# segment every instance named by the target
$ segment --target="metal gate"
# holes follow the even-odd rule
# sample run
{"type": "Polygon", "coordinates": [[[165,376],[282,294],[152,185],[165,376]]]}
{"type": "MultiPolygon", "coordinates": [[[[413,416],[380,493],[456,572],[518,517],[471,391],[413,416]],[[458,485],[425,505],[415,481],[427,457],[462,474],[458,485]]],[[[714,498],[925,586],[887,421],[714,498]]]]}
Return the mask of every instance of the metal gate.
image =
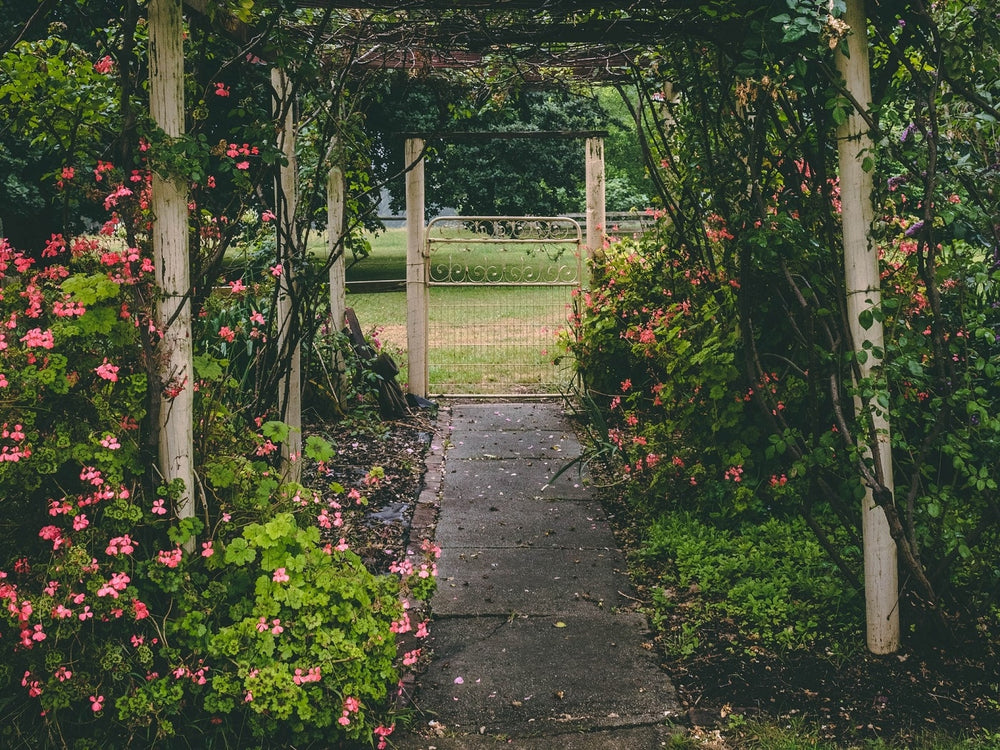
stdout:
{"type": "Polygon", "coordinates": [[[583,276],[583,237],[579,223],[568,217],[452,217],[433,218],[426,229],[425,275],[429,291],[427,355],[428,392],[437,395],[523,396],[554,394],[565,391],[573,376],[573,365],[558,339],[568,326],[574,291],[580,288],[583,276]]]}

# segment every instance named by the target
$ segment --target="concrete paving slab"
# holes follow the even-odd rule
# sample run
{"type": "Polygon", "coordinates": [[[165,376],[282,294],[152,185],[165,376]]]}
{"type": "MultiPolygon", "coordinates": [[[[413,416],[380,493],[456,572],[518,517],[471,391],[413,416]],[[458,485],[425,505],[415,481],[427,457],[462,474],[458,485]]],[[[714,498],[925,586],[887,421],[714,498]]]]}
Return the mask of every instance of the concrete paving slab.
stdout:
{"type": "Polygon", "coordinates": [[[677,720],[682,714],[674,691],[664,673],[660,670],[644,617],[629,613],[602,613],[522,618],[449,618],[433,622],[429,645],[435,655],[420,682],[419,708],[433,711],[437,720],[449,727],[484,727],[484,733],[520,737],[557,732],[636,726],[677,720]]]}
{"type": "Polygon", "coordinates": [[[553,482],[554,475],[578,454],[579,445],[561,403],[457,404],[446,410],[450,421],[443,466],[433,496],[439,508],[434,539],[442,549],[437,592],[431,606],[430,636],[423,645],[431,660],[417,680],[414,705],[423,718],[422,727],[397,732],[391,739],[400,750],[478,750],[500,745],[528,750],[636,750],[663,747],[684,718],[672,686],[662,670],[644,617],[628,610],[632,588],[604,512],[587,477],[574,467],[553,482]]]}
{"type": "Polygon", "coordinates": [[[502,748],[518,750],[652,750],[668,746],[671,737],[678,730],[664,725],[652,725],[604,730],[519,738],[515,742],[504,734],[493,736],[478,734],[478,729],[468,734],[452,734],[453,730],[445,727],[427,727],[427,732],[441,731],[444,737],[433,736],[428,737],[410,736],[394,746],[399,750],[488,750],[502,748]]]}
{"type": "Polygon", "coordinates": [[[519,403],[493,403],[483,404],[458,402],[451,406],[451,414],[453,430],[464,431],[531,430],[535,430],[546,426],[567,425],[567,417],[562,403],[553,401],[540,401],[519,403]]]}
{"type": "Polygon", "coordinates": [[[496,496],[492,498],[466,498],[450,500],[439,511],[436,536],[438,544],[443,547],[488,546],[494,547],[581,548],[601,549],[614,548],[615,541],[600,504],[594,501],[496,496]]]}
{"type": "Polygon", "coordinates": [[[480,458],[484,459],[521,457],[528,458],[543,458],[568,463],[581,454],[582,450],[580,443],[575,434],[568,430],[548,429],[534,430],[520,429],[515,431],[505,430],[486,430],[454,434],[449,451],[449,459],[480,458]]]}
{"type": "Polygon", "coordinates": [[[467,615],[585,615],[630,604],[631,587],[623,555],[617,550],[488,549],[478,548],[454,549],[444,548],[438,563],[439,575],[437,589],[431,604],[435,617],[467,615]]]}
{"type": "Polygon", "coordinates": [[[582,477],[576,467],[571,468],[556,479],[553,477],[568,463],[562,460],[540,459],[453,460],[449,458],[446,463],[442,493],[445,498],[472,498],[539,497],[573,499],[590,499],[593,493],[588,484],[589,480],[585,473],[582,477]]]}

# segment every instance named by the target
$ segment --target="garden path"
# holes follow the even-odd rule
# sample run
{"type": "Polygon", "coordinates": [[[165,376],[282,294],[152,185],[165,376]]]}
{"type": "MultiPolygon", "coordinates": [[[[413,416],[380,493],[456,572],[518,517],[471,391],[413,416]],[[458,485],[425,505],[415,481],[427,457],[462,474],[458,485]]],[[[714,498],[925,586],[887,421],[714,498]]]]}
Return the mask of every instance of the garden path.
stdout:
{"type": "MultiPolygon", "coordinates": [[[[640,750],[665,746],[682,715],[673,686],[661,669],[645,617],[637,612],[624,561],[587,477],[574,467],[553,481],[558,470],[580,454],[581,448],[560,403],[457,403],[440,411],[440,448],[428,463],[429,490],[439,506],[434,537],[441,550],[437,591],[431,603],[430,663],[417,680],[413,700],[419,715],[410,734],[391,738],[401,750],[475,750],[492,747],[640,750]]],[[[428,522],[418,507],[414,527],[428,522]]],[[[422,503],[434,505],[425,489],[422,503]]]]}

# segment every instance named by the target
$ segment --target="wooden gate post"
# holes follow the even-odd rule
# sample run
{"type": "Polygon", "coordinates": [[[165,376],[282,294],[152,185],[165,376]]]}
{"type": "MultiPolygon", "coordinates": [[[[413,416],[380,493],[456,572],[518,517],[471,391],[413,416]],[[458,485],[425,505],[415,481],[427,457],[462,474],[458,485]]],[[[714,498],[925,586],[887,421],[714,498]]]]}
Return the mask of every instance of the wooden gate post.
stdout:
{"type": "MultiPolygon", "coordinates": [[[[883,323],[876,314],[867,328],[860,324],[862,312],[881,309],[881,297],[878,255],[871,233],[874,210],[872,202],[872,173],[864,168],[864,160],[871,155],[874,147],[867,122],[859,112],[853,112],[837,129],[845,272],[848,318],[855,351],[868,357],[859,359],[860,374],[863,379],[875,375],[880,389],[886,388],[885,376],[876,370],[878,363],[866,348],[866,344],[874,351],[883,350],[883,323]]],[[[875,654],[886,654],[898,651],[900,644],[898,564],[896,544],[892,537],[885,511],[875,502],[873,488],[867,483],[862,512],[868,647],[875,654]]],[[[867,21],[863,0],[849,0],[844,18],[851,30],[847,40],[849,55],[838,52],[836,56],[837,67],[854,99],[862,107],[870,107],[872,99],[867,36],[867,21]]],[[[885,408],[873,407],[871,413],[873,435],[859,428],[861,448],[874,462],[875,477],[890,494],[894,491],[889,418],[885,408]]],[[[856,410],[862,410],[860,398],[855,398],[856,410]]]]}
{"type": "Polygon", "coordinates": [[[294,293],[294,252],[296,200],[296,169],[294,119],[291,82],[284,70],[274,68],[271,75],[275,96],[275,114],[283,119],[279,124],[278,145],[287,162],[281,167],[276,190],[277,226],[277,253],[282,272],[276,281],[279,287],[277,318],[280,354],[285,354],[291,346],[288,369],[282,374],[279,384],[278,404],[280,417],[289,426],[289,435],[282,447],[284,462],[283,474],[286,481],[297,482],[301,479],[302,428],[301,415],[301,347],[299,341],[299,327],[295,318],[294,293]]]}
{"type": "MultiPolygon", "coordinates": [[[[346,300],[345,296],[346,274],[344,231],[346,192],[344,174],[340,166],[334,166],[329,170],[327,182],[327,246],[331,259],[329,271],[329,297],[332,331],[334,335],[343,329],[345,320],[346,300]]],[[[335,348],[331,362],[333,385],[338,403],[343,407],[346,387],[346,369],[344,359],[339,350],[335,348]]]]}
{"type": "MultiPolygon", "coordinates": [[[[158,438],[159,464],[165,483],[180,479],[185,487],[173,506],[177,517],[182,519],[194,516],[193,423],[193,379],[187,191],[183,180],[174,175],[153,171],[150,202],[155,219],[152,238],[156,284],[159,294],[155,319],[163,337],[157,349],[161,352],[158,438]]],[[[180,137],[184,131],[184,62],[181,0],[151,0],[149,7],[150,115],[168,138],[180,137]]],[[[184,546],[190,552],[194,550],[195,541],[192,537],[184,546]]]]}
{"type": "Polygon", "coordinates": [[[587,137],[585,144],[586,174],[586,239],[588,258],[591,265],[591,278],[600,273],[600,269],[603,264],[603,251],[606,228],[605,177],[604,148],[604,139],[600,137],[587,137]]]}
{"type": "Polygon", "coordinates": [[[429,291],[427,286],[424,254],[425,234],[425,210],[424,163],[423,159],[424,141],[419,138],[408,138],[405,143],[404,158],[406,173],[407,278],[407,341],[408,387],[410,393],[419,397],[426,397],[428,386],[428,364],[427,360],[429,291]]]}

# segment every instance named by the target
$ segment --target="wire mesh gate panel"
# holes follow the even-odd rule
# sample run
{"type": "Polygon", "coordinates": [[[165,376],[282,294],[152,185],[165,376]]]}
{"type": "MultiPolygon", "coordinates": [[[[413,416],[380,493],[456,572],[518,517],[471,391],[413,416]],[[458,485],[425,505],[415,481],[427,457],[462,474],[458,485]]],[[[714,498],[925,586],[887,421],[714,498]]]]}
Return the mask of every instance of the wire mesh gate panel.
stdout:
{"type": "Polygon", "coordinates": [[[440,395],[544,395],[565,391],[573,376],[573,365],[560,342],[559,335],[567,330],[574,290],[581,288],[583,240],[579,223],[567,217],[437,217],[428,224],[425,257],[429,293],[427,366],[429,393],[440,395]]]}

